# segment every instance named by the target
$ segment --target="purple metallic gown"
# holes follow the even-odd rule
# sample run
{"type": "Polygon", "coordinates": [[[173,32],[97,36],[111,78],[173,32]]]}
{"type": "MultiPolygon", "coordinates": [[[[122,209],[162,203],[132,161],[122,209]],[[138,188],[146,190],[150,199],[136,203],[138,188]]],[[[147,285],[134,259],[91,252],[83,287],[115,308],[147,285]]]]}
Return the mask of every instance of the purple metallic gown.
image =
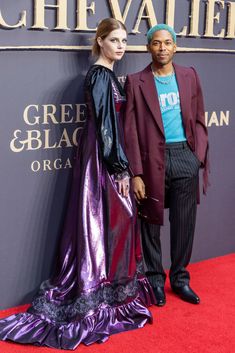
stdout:
{"type": "Polygon", "coordinates": [[[86,125],[80,138],[75,166],[68,210],[61,240],[57,272],[52,279],[43,282],[28,311],[0,320],[0,339],[23,343],[66,349],[75,349],[81,342],[87,345],[97,342],[104,342],[111,334],[143,327],[146,322],[151,322],[151,315],[147,307],[155,302],[151,287],[143,274],[139,232],[136,223],[136,217],[131,198],[124,198],[117,191],[115,178],[121,177],[128,169],[128,163],[122,148],[120,112],[125,99],[121,87],[112,71],[100,65],[93,65],[87,74],[85,86],[88,114],[86,125]]]}

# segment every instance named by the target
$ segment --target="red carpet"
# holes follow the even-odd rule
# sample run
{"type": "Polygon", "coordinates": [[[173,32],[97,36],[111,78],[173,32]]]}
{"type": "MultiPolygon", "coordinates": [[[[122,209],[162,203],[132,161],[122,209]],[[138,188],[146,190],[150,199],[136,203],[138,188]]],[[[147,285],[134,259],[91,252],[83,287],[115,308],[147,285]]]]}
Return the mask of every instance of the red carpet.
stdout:
{"type": "MultiPolygon", "coordinates": [[[[153,315],[154,321],[153,325],[147,325],[142,329],[111,336],[107,342],[102,344],[95,344],[88,347],[80,345],[75,352],[84,353],[194,353],[235,353],[235,254],[225,256],[204,261],[189,266],[192,278],[191,283],[192,286],[201,298],[201,305],[194,305],[186,303],[177,298],[171,291],[168,281],[166,287],[167,303],[165,307],[161,308],[153,307],[151,310],[153,315]]],[[[17,344],[0,342],[0,353],[53,353],[62,351],[49,348],[42,348],[30,346],[24,346],[17,344]]],[[[26,310],[26,306],[19,308],[11,309],[0,312],[0,318],[18,311],[26,310]]]]}

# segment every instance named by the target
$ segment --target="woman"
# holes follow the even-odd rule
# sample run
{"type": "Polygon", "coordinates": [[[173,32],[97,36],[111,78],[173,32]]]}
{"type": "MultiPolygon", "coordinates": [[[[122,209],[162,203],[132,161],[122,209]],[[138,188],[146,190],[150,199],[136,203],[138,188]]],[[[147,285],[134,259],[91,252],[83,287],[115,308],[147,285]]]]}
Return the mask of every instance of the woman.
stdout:
{"type": "Polygon", "coordinates": [[[125,51],[127,33],[123,23],[111,18],[102,21],[98,27],[92,53],[98,56],[96,63],[88,71],[85,81],[85,89],[88,112],[88,118],[79,142],[70,200],[62,238],[56,276],[42,284],[39,291],[27,312],[9,317],[0,321],[0,339],[66,349],[75,349],[81,342],[88,344],[105,341],[110,334],[142,327],[147,321],[151,322],[151,315],[147,308],[154,300],[151,287],[141,272],[141,262],[140,241],[131,199],[129,193],[129,185],[128,162],[123,150],[119,116],[125,99],[123,91],[112,70],[115,61],[121,59],[125,51]]]}

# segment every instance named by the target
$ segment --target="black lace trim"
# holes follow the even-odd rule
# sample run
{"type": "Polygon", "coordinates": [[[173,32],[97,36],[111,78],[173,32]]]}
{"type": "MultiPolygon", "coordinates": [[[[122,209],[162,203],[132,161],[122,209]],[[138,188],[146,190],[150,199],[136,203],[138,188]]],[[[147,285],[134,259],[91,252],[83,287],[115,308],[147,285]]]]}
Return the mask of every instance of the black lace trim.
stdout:
{"type": "Polygon", "coordinates": [[[85,316],[90,310],[94,311],[102,304],[113,306],[120,305],[120,303],[124,303],[128,298],[135,297],[138,290],[138,281],[136,276],[133,280],[124,285],[113,285],[105,283],[103,286],[91,292],[82,294],[77,298],[73,301],[67,302],[62,304],[50,301],[46,298],[47,292],[39,293],[34,299],[31,306],[28,310],[28,312],[41,315],[55,322],[62,323],[71,322],[72,319],[78,316],[85,316]]]}

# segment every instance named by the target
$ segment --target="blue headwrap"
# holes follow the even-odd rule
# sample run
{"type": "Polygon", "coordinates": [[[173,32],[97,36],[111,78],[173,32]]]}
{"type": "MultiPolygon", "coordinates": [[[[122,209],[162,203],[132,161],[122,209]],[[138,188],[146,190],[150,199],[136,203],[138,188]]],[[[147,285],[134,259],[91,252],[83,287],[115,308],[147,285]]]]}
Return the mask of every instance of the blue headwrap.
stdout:
{"type": "Polygon", "coordinates": [[[169,32],[171,35],[174,42],[175,44],[176,42],[176,34],[173,28],[168,25],[164,24],[158,24],[149,29],[147,33],[147,39],[149,44],[152,39],[153,35],[156,31],[162,30],[165,30],[169,32]]]}

